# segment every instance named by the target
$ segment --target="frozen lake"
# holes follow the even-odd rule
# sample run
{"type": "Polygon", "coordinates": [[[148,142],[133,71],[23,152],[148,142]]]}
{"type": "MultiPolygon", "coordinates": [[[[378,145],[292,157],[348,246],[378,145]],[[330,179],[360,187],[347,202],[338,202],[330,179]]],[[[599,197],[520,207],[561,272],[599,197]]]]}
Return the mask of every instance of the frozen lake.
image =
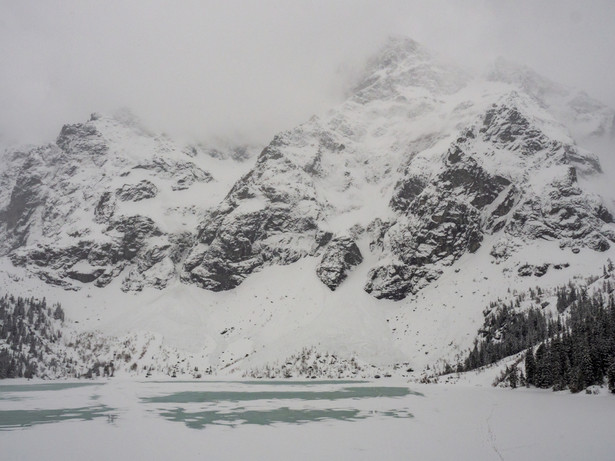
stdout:
{"type": "Polygon", "coordinates": [[[575,459],[612,460],[615,447],[612,424],[615,419],[615,395],[575,395],[527,389],[509,390],[451,385],[418,385],[386,380],[368,381],[135,381],[114,379],[106,382],[3,382],[0,386],[0,443],[4,459],[352,459],[575,459]]]}

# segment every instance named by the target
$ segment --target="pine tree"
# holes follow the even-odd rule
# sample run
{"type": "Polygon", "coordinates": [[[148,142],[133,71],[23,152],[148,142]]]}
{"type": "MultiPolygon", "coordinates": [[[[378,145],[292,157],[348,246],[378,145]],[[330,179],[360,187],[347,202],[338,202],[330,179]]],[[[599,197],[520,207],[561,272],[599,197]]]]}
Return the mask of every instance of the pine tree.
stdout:
{"type": "Polygon", "coordinates": [[[519,383],[519,376],[518,372],[517,365],[513,365],[509,372],[508,377],[508,381],[512,389],[518,388],[517,387],[519,383]]]}
{"type": "Polygon", "coordinates": [[[536,361],[535,384],[538,387],[544,387],[546,380],[546,347],[544,343],[541,343],[538,347],[536,351],[536,361]]]}
{"type": "Polygon", "coordinates": [[[525,370],[526,380],[527,386],[532,385],[536,385],[536,363],[533,351],[531,347],[527,352],[525,358],[525,370]]]}
{"type": "Polygon", "coordinates": [[[56,308],[53,315],[54,319],[59,320],[63,323],[65,319],[65,315],[63,310],[59,304],[56,307],[56,308]]]}
{"type": "Polygon", "coordinates": [[[580,368],[583,378],[583,387],[586,387],[594,383],[593,362],[590,353],[589,346],[584,346],[581,352],[581,359],[580,368]]]}

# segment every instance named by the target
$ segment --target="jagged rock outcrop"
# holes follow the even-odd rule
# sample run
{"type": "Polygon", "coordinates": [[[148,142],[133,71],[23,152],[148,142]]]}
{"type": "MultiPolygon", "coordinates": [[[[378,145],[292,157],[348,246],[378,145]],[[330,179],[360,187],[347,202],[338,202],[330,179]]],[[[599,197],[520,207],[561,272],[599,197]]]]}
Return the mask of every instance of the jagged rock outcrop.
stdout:
{"type": "MultiPolygon", "coordinates": [[[[143,180],[136,184],[125,184],[120,188],[116,189],[115,195],[122,201],[131,201],[135,202],[146,199],[154,198],[158,193],[158,188],[151,181],[143,180]]],[[[100,205],[104,207],[108,199],[100,205]]]]}
{"type": "Polygon", "coordinates": [[[354,267],[362,263],[363,257],[356,243],[350,237],[337,237],[332,240],[325,249],[320,262],[316,269],[316,273],[319,279],[333,291],[345,280],[350,270],[354,267]]]}
{"type": "MultiPolygon", "coordinates": [[[[200,182],[210,182],[213,178],[209,173],[203,170],[190,161],[180,161],[156,156],[149,163],[140,163],[132,168],[136,170],[142,169],[154,172],[158,177],[168,179],[173,181],[172,190],[176,191],[188,189],[192,184],[200,182]]],[[[127,176],[131,172],[127,172],[123,175],[127,176]]]]}
{"type": "Polygon", "coordinates": [[[197,245],[191,251],[184,264],[182,279],[208,289],[216,291],[231,289],[240,284],[247,275],[267,264],[289,264],[315,251],[314,244],[319,230],[317,222],[323,206],[317,202],[315,187],[309,175],[285,156],[281,151],[282,140],[275,141],[261,153],[254,169],[236,183],[220,206],[210,212],[200,226],[197,245]]]}
{"type": "MultiPolygon", "coordinates": [[[[594,156],[562,141],[550,138],[541,127],[541,122],[529,118],[525,113],[540,113],[540,109],[534,102],[514,92],[487,110],[474,125],[464,130],[442,158],[441,163],[428,181],[412,172],[412,162],[406,169],[406,177],[397,182],[390,206],[402,215],[387,232],[385,239],[387,252],[393,256],[394,262],[371,269],[365,289],[377,297],[399,299],[410,293],[414,293],[428,282],[437,278],[441,266],[452,265],[462,254],[475,252],[481,245],[485,234],[502,232],[521,241],[544,239],[559,241],[561,247],[586,247],[602,252],[609,248],[613,230],[605,224],[610,216],[601,211],[604,205],[599,197],[584,192],[578,187],[577,169],[588,175],[601,173],[599,164],[594,156]],[[545,181],[535,181],[542,175],[545,181]]],[[[491,253],[499,262],[514,253],[514,245],[505,248],[501,244],[491,253]]]]}
{"type": "Polygon", "coordinates": [[[0,184],[11,192],[0,195],[0,255],[8,255],[14,265],[24,267],[48,282],[69,289],[78,289],[81,283],[92,283],[103,288],[123,272],[125,277],[121,287],[126,290],[140,290],[147,286],[162,288],[177,275],[176,267],[191,244],[194,229],[168,228],[168,221],[184,221],[188,213],[194,213],[197,200],[183,208],[157,202],[158,195],[186,189],[198,182],[206,184],[213,181],[213,176],[194,163],[197,159],[202,163],[205,156],[189,157],[165,138],[157,137],[140,128],[134,118],[93,116],[88,122],[64,126],[54,145],[9,151],[7,168],[0,174],[0,184]],[[146,208],[133,208],[132,203],[141,203],[146,200],[151,204],[146,208]]]}

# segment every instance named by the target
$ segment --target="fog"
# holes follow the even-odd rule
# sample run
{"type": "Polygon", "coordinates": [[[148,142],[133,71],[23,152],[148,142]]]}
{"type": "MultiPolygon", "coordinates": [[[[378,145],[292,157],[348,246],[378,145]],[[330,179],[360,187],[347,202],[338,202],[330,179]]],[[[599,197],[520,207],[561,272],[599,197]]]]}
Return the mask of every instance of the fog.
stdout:
{"type": "Polygon", "coordinates": [[[62,124],[86,120],[91,112],[113,113],[117,108],[128,107],[153,129],[191,140],[228,139],[238,142],[264,143],[278,131],[289,128],[339,101],[364,61],[391,33],[412,37],[434,51],[476,70],[499,55],[530,66],[551,79],[581,88],[615,108],[615,91],[612,77],[615,65],[615,2],[609,1],[470,1],[462,2],[390,0],[290,1],[166,1],[162,0],[104,1],[68,0],[61,2],[0,0],[0,143],[42,143],[54,140],[62,124]]]}

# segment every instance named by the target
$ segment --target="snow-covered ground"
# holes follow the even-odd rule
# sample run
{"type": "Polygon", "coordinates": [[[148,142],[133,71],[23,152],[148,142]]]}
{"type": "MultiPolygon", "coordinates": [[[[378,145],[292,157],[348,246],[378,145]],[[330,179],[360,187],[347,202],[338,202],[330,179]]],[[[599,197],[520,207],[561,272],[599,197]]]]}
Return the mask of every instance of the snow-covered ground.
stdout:
{"type": "MultiPolygon", "coordinates": [[[[615,259],[615,248],[601,254],[585,249],[575,256],[575,266],[559,270],[551,269],[538,281],[532,277],[520,277],[516,271],[518,264],[565,263],[571,256],[570,250],[561,250],[556,243],[541,242],[539,247],[529,246],[501,265],[491,263],[487,253],[491,245],[486,244],[474,254],[464,255],[457,264],[464,269],[447,268],[438,281],[403,301],[377,300],[363,290],[364,276],[370,265],[364,263],[355,270],[338,290],[332,292],[319,281],[315,273],[316,258],[305,258],[291,265],[269,267],[255,274],[234,290],[215,293],[176,281],[164,290],[146,289],[138,295],[121,292],[119,278],[103,291],[89,285],[75,293],[47,285],[20,268],[10,268],[0,274],[0,290],[25,296],[46,297],[49,303],[60,302],[66,312],[68,332],[98,331],[105,337],[117,338],[118,346],[128,340],[137,352],[138,371],[134,374],[145,375],[144,369],[185,359],[201,371],[211,367],[215,374],[241,376],[248,370],[284,360],[307,347],[322,353],[334,353],[343,358],[355,358],[385,368],[397,363],[409,363],[420,378],[420,372],[442,360],[455,363],[467,353],[484,321],[483,310],[493,301],[508,296],[510,287],[522,290],[539,285],[544,289],[565,284],[576,276],[599,275],[608,258],[615,259]]],[[[116,376],[123,371],[116,365],[116,376]]]]}
{"type": "MultiPolygon", "coordinates": [[[[399,380],[381,380],[369,382],[261,381],[139,381],[114,379],[85,386],[54,390],[31,387],[41,383],[14,382],[0,386],[0,443],[3,460],[50,459],[187,459],[272,459],[312,459],[529,460],[557,459],[562,460],[612,460],[615,447],[612,428],[615,400],[606,394],[591,395],[528,389],[506,390],[482,386],[409,384],[399,380]],[[94,407],[92,420],[75,419],[10,429],[5,426],[13,410],[78,409],[68,415],[86,414],[88,407],[94,407]],[[24,387],[31,392],[13,392],[24,387]]],[[[67,381],[44,384],[56,387],[67,381]]]]}

